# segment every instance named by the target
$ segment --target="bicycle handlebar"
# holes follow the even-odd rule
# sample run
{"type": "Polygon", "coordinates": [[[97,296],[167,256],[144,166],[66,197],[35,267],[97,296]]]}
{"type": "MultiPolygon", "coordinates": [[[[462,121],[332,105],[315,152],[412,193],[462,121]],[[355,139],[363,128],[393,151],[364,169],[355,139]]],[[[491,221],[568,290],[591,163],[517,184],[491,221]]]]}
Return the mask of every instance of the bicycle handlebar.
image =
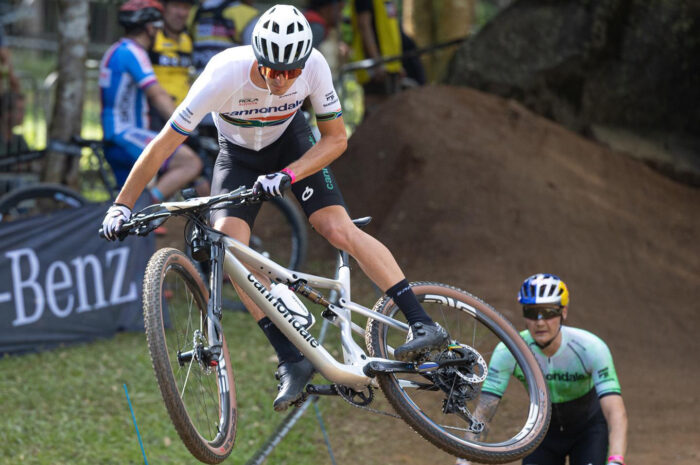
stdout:
{"type": "MultiPolygon", "coordinates": [[[[233,191],[212,197],[197,197],[177,202],[167,202],[151,205],[134,214],[129,221],[123,223],[117,235],[118,240],[122,240],[129,235],[139,235],[144,236],[151,232],[172,216],[204,211],[211,209],[213,206],[225,203],[249,204],[271,199],[265,193],[255,192],[253,188],[247,188],[241,186],[233,191]]],[[[106,238],[101,226],[98,233],[101,238],[106,238]]]]}

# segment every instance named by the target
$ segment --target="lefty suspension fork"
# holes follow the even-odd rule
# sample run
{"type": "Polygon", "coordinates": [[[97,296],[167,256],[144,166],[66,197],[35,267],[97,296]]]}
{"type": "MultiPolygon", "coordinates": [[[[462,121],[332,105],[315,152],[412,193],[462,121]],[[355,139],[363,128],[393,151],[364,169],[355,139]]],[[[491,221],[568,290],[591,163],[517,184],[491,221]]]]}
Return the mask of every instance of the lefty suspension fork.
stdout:
{"type": "Polygon", "coordinates": [[[223,265],[225,253],[223,243],[219,240],[211,241],[210,250],[210,266],[211,266],[209,287],[210,293],[207,309],[207,324],[209,347],[212,361],[217,361],[221,353],[221,348],[222,330],[220,322],[222,314],[223,265]]]}
{"type": "Polygon", "coordinates": [[[210,246],[210,293],[207,305],[207,316],[206,323],[207,327],[208,345],[204,346],[200,338],[202,333],[198,330],[193,333],[193,349],[185,352],[178,352],[178,363],[182,366],[191,362],[193,358],[204,366],[217,366],[220,357],[222,348],[221,340],[223,335],[220,322],[221,316],[221,290],[223,283],[223,269],[224,251],[223,244],[219,241],[211,241],[210,246]]]}

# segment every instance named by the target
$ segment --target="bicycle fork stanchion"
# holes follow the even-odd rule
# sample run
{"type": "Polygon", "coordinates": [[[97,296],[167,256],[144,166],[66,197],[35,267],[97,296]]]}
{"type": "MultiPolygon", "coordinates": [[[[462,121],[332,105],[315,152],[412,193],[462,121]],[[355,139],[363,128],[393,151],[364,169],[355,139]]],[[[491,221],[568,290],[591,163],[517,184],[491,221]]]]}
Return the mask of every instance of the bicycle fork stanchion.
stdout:
{"type": "Polygon", "coordinates": [[[216,241],[211,244],[210,252],[211,256],[210,262],[211,266],[210,277],[210,296],[207,309],[208,317],[207,319],[209,340],[209,349],[211,357],[211,361],[218,360],[221,353],[221,347],[222,329],[220,323],[222,309],[221,305],[222,299],[221,291],[223,283],[223,272],[224,250],[223,244],[219,241],[216,241]]]}

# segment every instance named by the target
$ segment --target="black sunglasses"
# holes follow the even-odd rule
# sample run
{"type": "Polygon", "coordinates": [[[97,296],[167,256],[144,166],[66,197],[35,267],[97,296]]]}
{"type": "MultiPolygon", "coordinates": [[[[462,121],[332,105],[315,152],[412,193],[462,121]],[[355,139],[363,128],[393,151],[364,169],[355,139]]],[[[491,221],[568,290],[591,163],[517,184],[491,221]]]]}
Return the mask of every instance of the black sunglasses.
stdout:
{"type": "Polygon", "coordinates": [[[523,306],[523,316],[527,319],[535,320],[544,319],[549,319],[561,316],[562,315],[563,307],[559,306],[554,307],[550,306],[523,306]]]}

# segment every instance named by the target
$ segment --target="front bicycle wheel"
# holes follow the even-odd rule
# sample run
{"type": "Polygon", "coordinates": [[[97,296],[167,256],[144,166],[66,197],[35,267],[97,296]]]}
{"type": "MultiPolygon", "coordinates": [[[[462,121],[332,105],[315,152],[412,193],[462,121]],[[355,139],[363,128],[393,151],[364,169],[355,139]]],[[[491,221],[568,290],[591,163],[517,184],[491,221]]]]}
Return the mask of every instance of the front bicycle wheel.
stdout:
{"type": "MultiPolygon", "coordinates": [[[[451,339],[450,348],[430,357],[430,362],[443,363],[440,367],[425,362],[423,374],[394,373],[377,375],[377,379],[384,394],[400,416],[417,432],[433,444],[453,455],[482,463],[506,463],[523,457],[533,450],[543,439],[549,424],[551,409],[545,379],[531,350],[510,323],[492,307],[466,292],[444,284],[427,282],[410,283],[418,298],[430,316],[447,330],[451,339]],[[488,419],[478,409],[482,384],[487,377],[489,359],[497,345],[505,346],[522,370],[524,383],[511,382],[500,400],[496,414],[488,423],[487,429],[480,430],[488,419]]],[[[406,341],[406,333],[370,319],[367,326],[366,340],[369,353],[374,357],[393,358],[393,349],[406,341]]],[[[390,298],[385,296],[375,304],[374,310],[397,319],[403,316],[390,298]]]]}
{"type": "Polygon", "coordinates": [[[84,205],[88,202],[77,192],[65,186],[58,184],[43,183],[19,188],[4,195],[0,200],[0,221],[4,222],[18,220],[38,215],[51,213],[60,210],[77,208],[84,205]]]}
{"type": "Polygon", "coordinates": [[[143,294],[145,326],[149,350],[159,387],[167,410],[180,438],[195,458],[203,462],[213,464],[220,463],[231,453],[235,439],[237,420],[237,409],[234,378],[227,345],[222,332],[221,337],[221,354],[217,357],[209,357],[208,322],[207,311],[208,291],[193,263],[186,255],[176,249],[166,248],[157,251],[150,260],[145,273],[143,294]]]}

